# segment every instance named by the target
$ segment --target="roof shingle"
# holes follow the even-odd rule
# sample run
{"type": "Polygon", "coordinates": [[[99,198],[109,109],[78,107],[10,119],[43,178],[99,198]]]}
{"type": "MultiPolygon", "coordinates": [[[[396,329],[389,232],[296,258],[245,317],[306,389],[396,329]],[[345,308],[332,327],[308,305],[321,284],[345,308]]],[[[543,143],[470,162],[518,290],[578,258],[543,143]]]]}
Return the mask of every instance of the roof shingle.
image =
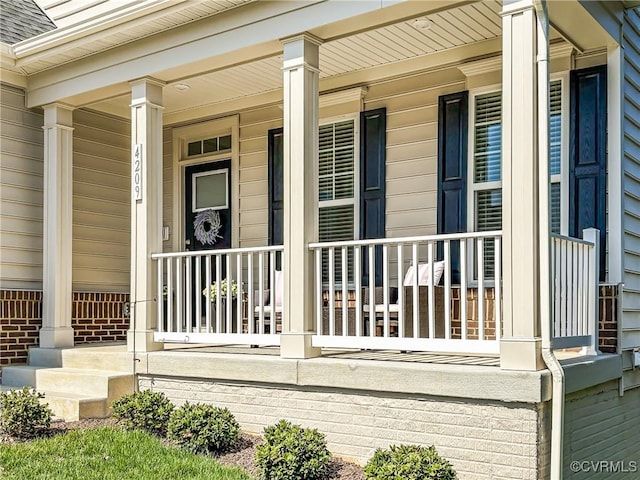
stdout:
{"type": "Polygon", "coordinates": [[[12,44],[51,30],[55,29],[56,27],[52,20],[47,16],[33,0],[0,0],[0,39],[3,43],[12,44]]]}

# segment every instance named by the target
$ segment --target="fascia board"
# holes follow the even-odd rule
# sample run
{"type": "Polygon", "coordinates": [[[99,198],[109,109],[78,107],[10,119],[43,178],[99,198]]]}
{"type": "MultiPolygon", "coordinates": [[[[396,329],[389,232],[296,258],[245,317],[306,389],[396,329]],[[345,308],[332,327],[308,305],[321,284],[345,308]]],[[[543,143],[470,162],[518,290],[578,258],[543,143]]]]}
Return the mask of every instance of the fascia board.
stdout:
{"type": "MultiPolygon", "coordinates": [[[[311,3],[303,1],[279,2],[259,2],[248,4],[255,8],[235,9],[216,17],[216,21],[193,22],[188,29],[175,29],[162,35],[140,40],[134,44],[113,49],[96,58],[88,58],[49,70],[29,77],[29,106],[36,106],[149,75],[163,78],[159,73],[174,68],[192,64],[194,68],[193,75],[198,73],[199,63],[215,57],[267,43],[272,45],[270,53],[262,51],[263,55],[275,55],[281,52],[281,45],[273,39],[286,37],[324,25],[381,9],[381,2],[368,0],[356,2],[324,1],[311,3]]],[[[404,0],[395,0],[396,4],[404,0]]]]}

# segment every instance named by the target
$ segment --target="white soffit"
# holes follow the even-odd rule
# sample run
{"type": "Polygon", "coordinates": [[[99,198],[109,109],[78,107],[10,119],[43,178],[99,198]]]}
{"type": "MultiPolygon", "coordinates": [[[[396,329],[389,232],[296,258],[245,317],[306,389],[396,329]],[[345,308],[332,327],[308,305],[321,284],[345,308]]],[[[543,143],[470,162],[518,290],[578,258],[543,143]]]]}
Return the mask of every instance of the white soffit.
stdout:
{"type": "MultiPolygon", "coordinates": [[[[411,22],[401,22],[320,45],[320,78],[326,78],[397,62],[499,37],[501,33],[500,1],[489,0],[426,16],[432,26],[426,30],[419,30],[411,26],[411,22]]],[[[281,55],[188,79],[180,79],[179,83],[187,83],[191,88],[187,91],[179,92],[169,86],[165,90],[165,112],[185,111],[205,105],[282,89],[281,55]]]]}

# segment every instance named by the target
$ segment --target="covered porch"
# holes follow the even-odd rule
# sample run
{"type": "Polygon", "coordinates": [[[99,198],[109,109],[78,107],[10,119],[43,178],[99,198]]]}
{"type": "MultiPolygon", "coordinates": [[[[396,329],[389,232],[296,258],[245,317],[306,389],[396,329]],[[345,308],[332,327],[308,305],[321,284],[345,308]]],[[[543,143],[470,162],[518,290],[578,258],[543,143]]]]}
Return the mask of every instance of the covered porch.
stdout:
{"type": "MultiPolygon", "coordinates": [[[[277,346],[282,358],[305,359],[338,349],[494,356],[503,369],[539,370],[544,367],[540,352],[544,328],[549,328],[555,348],[585,348],[585,353],[597,354],[602,248],[606,227],[579,216],[572,224],[569,179],[570,73],[614,64],[606,31],[575,1],[551,11],[550,37],[544,39],[533,2],[477,2],[393,2],[380,8],[367,2],[328,10],[313,1],[299,10],[271,12],[285,25],[268,34],[254,27],[250,45],[236,50],[200,52],[195,43],[184,49],[190,56],[160,61],[152,51],[146,68],[90,90],[70,85],[63,105],[50,102],[58,92],[44,87],[34,92],[30,102],[43,102],[52,142],[72,140],[72,105],[131,119],[131,325],[128,335],[128,350],[148,353],[174,343],[277,346]],[[571,12],[592,23],[596,34],[586,38],[562,20],[571,12]],[[549,150],[561,152],[551,160],[537,149],[559,119],[561,126],[549,150]],[[551,80],[535,63],[549,51],[551,80]],[[552,124],[537,121],[551,111],[552,124]],[[583,226],[604,227],[584,234],[583,226]],[[293,29],[292,19],[308,18],[293,29]]],[[[64,321],[70,287],[67,238],[72,219],[63,216],[61,229],[50,226],[51,275],[45,275],[45,327],[41,333],[42,346],[68,346],[73,334],[64,321]]],[[[46,205],[53,215],[70,202],[62,188],[48,182],[53,201],[46,205]]],[[[50,145],[51,164],[67,165],[73,152],[50,145]]],[[[244,21],[249,7],[242,5],[223,15],[222,21],[244,21]]],[[[248,26],[234,30],[236,37],[250,30],[248,26]]],[[[218,33],[201,39],[219,42],[218,33]]],[[[70,169],[53,172],[68,177],[70,169]]],[[[202,29],[214,20],[202,19],[202,29]]]]}

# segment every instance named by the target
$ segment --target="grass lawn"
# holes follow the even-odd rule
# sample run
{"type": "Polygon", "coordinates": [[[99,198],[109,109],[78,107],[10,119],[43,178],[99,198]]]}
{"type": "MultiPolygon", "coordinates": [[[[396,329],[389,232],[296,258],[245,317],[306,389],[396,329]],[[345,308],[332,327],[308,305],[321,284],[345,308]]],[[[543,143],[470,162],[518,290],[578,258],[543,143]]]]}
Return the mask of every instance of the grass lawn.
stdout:
{"type": "Polygon", "coordinates": [[[121,480],[125,479],[152,480],[206,479],[211,480],[250,480],[250,476],[238,469],[222,466],[212,458],[193,455],[177,449],[164,446],[160,440],[142,432],[136,431],[127,431],[110,427],[75,430],[54,437],[36,440],[24,443],[0,444],[0,476],[3,480],[16,479],[44,479],[121,480]]]}

